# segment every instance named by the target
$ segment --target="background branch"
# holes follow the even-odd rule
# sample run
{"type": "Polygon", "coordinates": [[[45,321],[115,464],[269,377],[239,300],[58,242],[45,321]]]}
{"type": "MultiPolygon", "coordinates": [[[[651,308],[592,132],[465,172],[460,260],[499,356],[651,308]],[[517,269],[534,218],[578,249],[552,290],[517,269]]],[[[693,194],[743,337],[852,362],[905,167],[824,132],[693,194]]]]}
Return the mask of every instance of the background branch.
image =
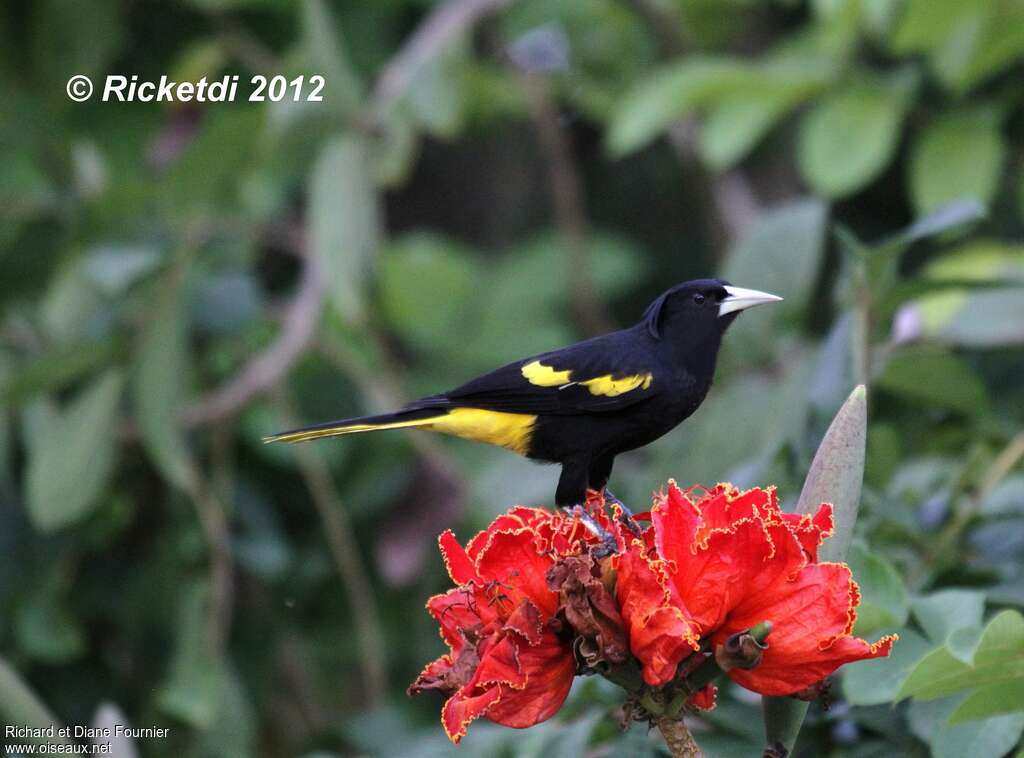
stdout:
{"type": "MultiPolygon", "coordinates": [[[[360,546],[354,535],[348,514],[334,485],[328,467],[316,451],[310,446],[300,444],[292,446],[299,468],[322,522],[330,551],[348,595],[360,651],[359,659],[363,674],[367,704],[372,707],[383,702],[387,687],[387,661],[381,624],[372,586],[368,573],[360,557],[360,546]]],[[[297,424],[297,416],[290,398],[282,385],[274,389],[272,400],[284,420],[290,424],[297,424]]]]}

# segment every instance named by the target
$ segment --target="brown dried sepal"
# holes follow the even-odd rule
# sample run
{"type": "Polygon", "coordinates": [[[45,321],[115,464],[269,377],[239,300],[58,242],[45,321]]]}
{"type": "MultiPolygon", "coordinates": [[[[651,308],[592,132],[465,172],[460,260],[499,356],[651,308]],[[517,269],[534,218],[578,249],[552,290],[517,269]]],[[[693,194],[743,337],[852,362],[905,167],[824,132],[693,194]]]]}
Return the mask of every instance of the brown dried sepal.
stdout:
{"type": "Polygon", "coordinates": [[[546,577],[548,588],[559,595],[560,603],[555,618],[561,622],[563,629],[573,636],[573,649],[582,667],[592,670],[620,665],[627,659],[629,648],[625,629],[614,598],[603,582],[601,566],[590,554],[562,557],[549,569],[546,577]]]}
{"type": "Polygon", "coordinates": [[[733,634],[722,643],[716,646],[714,653],[716,661],[721,669],[726,672],[734,669],[749,670],[756,668],[761,662],[764,652],[767,648],[767,644],[761,644],[749,631],[733,634]]]}

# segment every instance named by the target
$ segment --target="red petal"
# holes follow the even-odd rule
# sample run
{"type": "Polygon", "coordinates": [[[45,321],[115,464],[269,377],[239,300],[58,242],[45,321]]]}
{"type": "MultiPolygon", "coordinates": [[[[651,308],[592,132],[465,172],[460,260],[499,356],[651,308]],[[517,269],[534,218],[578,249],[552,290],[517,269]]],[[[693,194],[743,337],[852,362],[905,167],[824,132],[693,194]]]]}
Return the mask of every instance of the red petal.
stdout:
{"type": "Polygon", "coordinates": [[[799,540],[810,562],[817,562],[817,549],[823,541],[833,533],[833,510],[831,504],[823,503],[815,515],[782,514],[783,519],[799,540]]]}
{"type": "Polygon", "coordinates": [[[455,588],[443,594],[434,596],[429,599],[426,606],[431,615],[438,621],[442,639],[447,643],[454,653],[458,653],[465,641],[460,630],[479,628],[486,623],[479,615],[481,611],[488,615],[487,622],[495,617],[494,611],[478,601],[474,593],[469,588],[455,588]]]}
{"type": "Polygon", "coordinates": [[[697,630],[690,622],[680,602],[673,595],[660,565],[653,565],[643,554],[643,545],[635,539],[629,550],[619,557],[616,595],[629,636],[631,651],[642,664],[645,681],[654,686],[670,681],[674,677],[678,663],[699,647],[697,630]]]}
{"type": "Polygon", "coordinates": [[[693,503],[679,490],[674,481],[670,481],[667,495],[653,506],[651,513],[651,519],[654,530],[654,541],[660,557],[667,561],[678,563],[691,555],[695,535],[701,523],[701,513],[693,503]]]}
{"type": "Polygon", "coordinates": [[[472,581],[480,581],[474,565],[466,551],[457,541],[451,530],[447,530],[438,537],[439,547],[448,573],[453,582],[459,585],[468,583],[472,581]]]}
{"type": "Polygon", "coordinates": [[[751,584],[769,567],[768,560],[773,555],[774,547],[761,520],[752,519],[736,523],[727,531],[713,531],[709,533],[704,547],[697,548],[696,552],[681,552],[674,571],[669,571],[670,580],[685,606],[687,614],[705,635],[720,626],[734,606],[748,596],[751,584]]]}
{"type": "Polygon", "coordinates": [[[444,655],[428,664],[408,689],[408,694],[413,695],[428,689],[444,689],[446,684],[446,676],[452,671],[452,658],[448,655],[444,655]]]}
{"type": "Polygon", "coordinates": [[[519,602],[518,593],[528,597],[547,618],[553,615],[557,608],[558,597],[547,588],[546,572],[553,564],[552,556],[538,553],[535,541],[535,533],[530,529],[525,528],[514,531],[491,533],[488,543],[482,547],[476,562],[477,572],[485,582],[498,582],[511,588],[500,587],[515,605],[519,602]]]}
{"type": "Polygon", "coordinates": [[[704,711],[712,710],[716,704],[717,687],[713,684],[709,684],[702,689],[692,695],[687,701],[688,705],[704,711]]]}
{"type": "Polygon", "coordinates": [[[762,662],[756,669],[745,671],[737,669],[728,672],[728,676],[742,686],[760,694],[780,696],[793,694],[813,685],[831,674],[842,665],[854,661],[889,656],[893,643],[898,639],[898,635],[887,635],[874,644],[849,636],[841,637],[825,650],[815,649],[805,649],[773,654],[774,644],[769,637],[769,648],[765,652],[762,662]]]}
{"type": "Polygon", "coordinates": [[[770,520],[770,514],[778,511],[774,488],[763,489],[753,488],[741,493],[730,484],[719,484],[696,503],[700,511],[703,524],[695,539],[702,544],[713,530],[729,529],[739,521],[756,518],[763,520],[770,520]]]}
{"type": "Polygon", "coordinates": [[[441,722],[446,733],[452,742],[456,744],[465,736],[468,725],[475,719],[486,714],[489,709],[501,698],[501,691],[499,685],[495,685],[474,695],[468,694],[464,687],[449,698],[443,706],[441,722]]]}
{"type": "Polygon", "coordinates": [[[522,602],[511,614],[505,624],[505,628],[519,633],[529,645],[536,645],[540,643],[544,627],[544,622],[535,604],[527,599],[522,602]]]}
{"type": "Polygon", "coordinates": [[[525,728],[549,719],[558,711],[568,695],[575,673],[575,662],[569,650],[550,632],[546,632],[542,644],[535,646],[524,646],[519,648],[519,663],[526,677],[526,684],[521,690],[503,686],[501,698],[487,713],[487,717],[494,722],[510,727],[525,728]]]}
{"type": "Polygon", "coordinates": [[[750,671],[733,670],[728,673],[738,683],[759,693],[773,695],[791,694],[815,684],[841,665],[850,661],[887,655],[893,641],[888,637],[873,645],[849,635],[856,617],[855,609],[859,599],[859,591],[845,564],[808,564],[791,580],[770,585],[737,607],[724,626],[715,635],[715,641],[720,642],[734,632],[748,628],[763,620],[772,620],[773,628],[761,665],[750,671]]]}

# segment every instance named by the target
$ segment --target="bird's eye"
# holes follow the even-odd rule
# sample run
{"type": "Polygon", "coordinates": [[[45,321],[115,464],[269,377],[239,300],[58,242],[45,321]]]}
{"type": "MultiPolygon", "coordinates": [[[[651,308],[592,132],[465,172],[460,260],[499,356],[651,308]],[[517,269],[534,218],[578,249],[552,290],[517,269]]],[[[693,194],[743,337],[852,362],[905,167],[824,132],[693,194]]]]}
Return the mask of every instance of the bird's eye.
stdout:
{"type": "Polygon", "coordinates": [[[705,302],[705,295],[701,293],[697,293],[693,295],[693,300],[696,304],[701,305],[705,302]]]}

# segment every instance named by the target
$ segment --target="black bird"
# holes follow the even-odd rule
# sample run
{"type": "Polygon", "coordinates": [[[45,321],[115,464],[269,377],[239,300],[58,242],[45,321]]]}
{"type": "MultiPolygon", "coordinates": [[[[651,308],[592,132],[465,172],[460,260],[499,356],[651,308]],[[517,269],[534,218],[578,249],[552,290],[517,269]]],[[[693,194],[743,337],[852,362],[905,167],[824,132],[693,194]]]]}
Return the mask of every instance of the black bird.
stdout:
{"type": "Polygon", "coordinates": [[[733,286],[719,279],[686,281],[666,291],[650,304],[641,321],[632,327],[510,363],[450,391],[418,400],[393,413],[339,420],[272,435],[264,441],[295,442],[383,429],[419,428],[501,446],[532,459],[563,465],[554,500],[561,507],[582,504],[587,489],[605,490],[616,454],[648,445],[678,425],[699,407],[711,386],[722,335],[743,309],[783,299],[778,296],[733,286]]]}

